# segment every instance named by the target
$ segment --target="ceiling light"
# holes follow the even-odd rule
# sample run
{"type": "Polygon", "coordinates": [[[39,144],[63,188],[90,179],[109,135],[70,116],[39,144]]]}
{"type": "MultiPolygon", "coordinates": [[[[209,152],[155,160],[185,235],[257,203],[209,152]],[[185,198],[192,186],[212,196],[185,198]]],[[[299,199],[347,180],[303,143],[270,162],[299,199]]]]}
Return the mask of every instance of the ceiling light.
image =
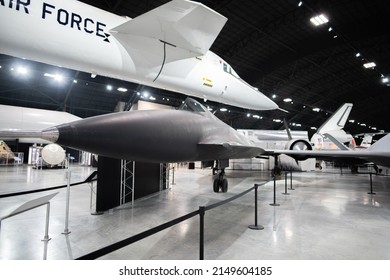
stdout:
{"type": "Polygon", "coordinates": [[[91,78],[96,78],[97,74],[93,73],[91,73],[91,78]]]}
{"type": "Polygon", "coordinates": [[[317,130],[317,128],[315,127],[311,127],[312,130],[317,130]]]}
{"type": "Polygon", "coordinates": [[[373,62],[370,62],[366,63],[363,65],[366,69],[371,68],[373,68],[377,65],[373,62]]]}
{"type": "Polygon", "coordinates": [[[303,3],[301,0],[298,4],[298,7],[300,7],[304,4],[303,3]]]}
{"type": "MultiPolygon", "coordinates": [[[[106,88],[109,92],[110,91],[114,88],[110,85],[107,85],[106,88]]],[[[119,89],[118,88],[118,90],[119,90],[119,89]]]]}
{"type": "Polygon", "coordinates": [[[320,109],[318,108],[313,108],[312,110],[316,112],[320,112],[320,109]]]}
{"type": "Polygon", "coordinates": [[[253,118],[258,119],[262,119],[262,117],[258,115],[253,115],[253,118]]]}
{"type": "Polygon", "coordinates": [[[157,99],[155,97],[151,96],[150,95],[149,100],[155,101],[157,99]]]}
{"type": "Polygon", "coordinates": [[[57,81],[61,82],[63,80],[63,76],[59,74],[56,74],[44,73],[44,76],[47,77],[52,78],[57,81]]]}
{"type": "Polygon", "coordinates": [[[329,27],[328,31],[331,32],[333,30],[332,27],[329,27]]]}
{"type": "Polygon", "coordinates": [[[248,112],[247,117],[250,117],[252,115],[249,113],[248,112]]]}
{"type": "Polygon", "coordinates": [[[17,70],[18,73],[24,75],[28,73],[28,72],[27,68],[23,67],[18,67],[17,70]]]}
{"type": "Polygon", "coordinates": [[[382,77],[382,83],[388,83],[389,82],[389,78],[388,77],[384,77],[383,79],[382,77]]]}
{"type": "Polygon", "coordinates": [[[282,100],[285,102],[291,102],[293,100],[290,98],[286,98],[282,100]]]}
{"type": "Polygon", "coordinates": [[[366,127],[366,124],[362,123],[362,124],[359,125],[366,127]]]}
{"type": "Polygon", "coordinates": [[[355,53],[357,54],[354,56],[359,57],[361,56],[361,53],[355,53]]]}
{"type": "Polygon", "coordinates": [[[349,120],[350,123],[354,123],[356,121],[354,120],[349,120]]]}
{"type": "Polygon", "coordinates": [[[330,21],[329,20],[325,15],[324,15],[322,14],[311,18],[310,21],[316,26],[322,25],[330,21]]]}
{"type": "Polygon", "coordinates": [[[127,89],[122,87],[119,87],[117,90],[121,92],[127,92],[127,89]]]}
{"type": "Polygon", "coordinates": [[[220,111],[225,112],[227,111],[227,108],[221,108],[220,111]]]}
{"type": "Polygon", "coordinates": [[[278,96],[275,94],[273,94],[272,97],[274,99],[278,96]]]}
{"type": "Polygon", "coordinates": [[[283,121],[279,119],[273,119],[273,122],[280,123],[283,121]]]}
{"type": "Polygon", "coordinates": [[[78,81],[75,79],[74,78],[73,83],[77,84],[78,81]]]}

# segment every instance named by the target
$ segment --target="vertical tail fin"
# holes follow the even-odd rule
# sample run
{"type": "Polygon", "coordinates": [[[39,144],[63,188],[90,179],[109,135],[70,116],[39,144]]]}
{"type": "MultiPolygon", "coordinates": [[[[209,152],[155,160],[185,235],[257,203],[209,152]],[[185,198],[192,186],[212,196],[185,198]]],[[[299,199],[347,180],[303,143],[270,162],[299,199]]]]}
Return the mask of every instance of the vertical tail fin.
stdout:
{"type": "Polygon", "coordinates": [[[389,133],[373,144],[368,148],[368,150],[373,151],[381,151],[386,152],[384,151],[390,152],[390,133],[389,133]]]}
{"type": "Polygon", "coordinates": [[[347,120],[352,109],[353,105],[352,103],[346,103],[340,107],[336,112],[332,114],[330,118],[318,129],[317,133],[324,134],[331,131],[334,131],[343,129],[347,120]]]}

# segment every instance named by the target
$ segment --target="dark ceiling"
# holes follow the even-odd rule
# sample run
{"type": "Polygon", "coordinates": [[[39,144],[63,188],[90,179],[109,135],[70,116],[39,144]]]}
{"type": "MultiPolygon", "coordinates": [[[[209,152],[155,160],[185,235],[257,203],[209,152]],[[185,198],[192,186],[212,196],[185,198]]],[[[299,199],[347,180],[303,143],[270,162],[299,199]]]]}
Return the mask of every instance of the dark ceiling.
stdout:
{"type": "MultiPolygon", "coordinates": [[[[342,103],[349,102],[354,104],[350,118],[356,122],[347,124],[346,130],[352,133],[371,132],[378,130],[390,131],[390,84],[382,83],[382,78],[390,75],[390,2],[381,0],[305,0],[300,7],[297,0],[265,0],[253,1],[223,0],[202,0],[201,2],[228,18],[228,22],[211,48],[211,50],[230,63],[242,78],[271,98],[282,108],[288,110],[288,114],[278,111],[253,112],[229,106],[230,112],[217,111],[216,115],[235,128],[262,129],[280,129],[283,125],[273,120],[286,118],[290,124],[301,124],[291,129],[308,130],[312,132],[311,127],[319,127],[342,103]],[[310,18],[321,13],[327,14],[330,23],[317,27],[310,23],[310,18]],[[375,62],[377,66],[373,69],[364,69],[363,64],[371,61],[375,62]],[[263,115],[261,120],[247,117],[247,113],[263,115]],[[283,102],[284,98],[291,98],[292,102],[283,102]],[[320,112],[312,111],[319,107],[320,112]],[[360,53],[361,57],[356,57],[356,53],[360,53]]],[[[62,87],[49,83],[39,74],[32,80],[24,81],[15,77],[8,69],[15,63],[15,58],[0,55],[0,103],[5,104],[68,111],[82,117],[113,112],[118,102],[133,102],[140,85],[102,77],[92,79],[89,74],[69,70],[67,75],[77,79],[77,84],[71,83],[62,87]],[[108,92],[105,84],[122,85],[132,90],[125,94],[108,92]]],[[[169,1],[123,0],[107,1],[83,0],[83,2],[114,13],[133,18],[169,1]]],[[[186,96],[157,89],[148,88],[157,98],[156,102],[178,106],[186,96]]],[[[47,72],[48,65],[31,62],[36,72],[47,72]]],[[[207,102],[216,109],[223,105],[207,102]]]]}

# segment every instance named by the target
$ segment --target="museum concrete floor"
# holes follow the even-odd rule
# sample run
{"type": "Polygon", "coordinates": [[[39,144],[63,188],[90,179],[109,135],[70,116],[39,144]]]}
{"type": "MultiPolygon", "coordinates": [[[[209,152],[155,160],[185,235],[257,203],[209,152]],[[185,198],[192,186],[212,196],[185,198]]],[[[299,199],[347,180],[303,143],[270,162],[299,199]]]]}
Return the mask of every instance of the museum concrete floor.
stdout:
{"type": "MultiPolygon", "coordinates": [[[[269,181],[269,172],[228,170],[229,193],[213,193],[211,170],[189,169],[182,167],[175,171],[175,183],[167,190],[135,201],[133,206],[127,204],[99,215],[91,215],[90,204],[90,186],[86,184],[72,187],[70,197],[69,234],[64,236],[66,189],[0,199],[0,217],[4,217],[23,203],[50,193],[59,192],[51,201],[49,242],[42,242],[45,228],[46,207],[40,207],[2,221],[0,236],[0,259],[7,260],[22,259],[26,260],[37,259],[74,259],[108,245],[144,231],[210,204],[223,200],[259,184],[266,183],[258,189],[258,222],[265,230],[251,230],[247,226],[254,224],[254,192],[249,193],[230,203],[205,213],[205,259],[276,260],[305,260],[316,259],[325,260],[390,259],[390,176],[373,176],[374,195],[366,193],[370,190],[369,178],[367,174],[351,175],[346,169],[341,175],[338,169],[331,172],[293,173],[293,190],[288,190],[289,195],[282,194],[285,190],[285,176],[276,181],[276,201],[281,206],[269,206],[273,201],[273,181],[269,181]]],[[[186,260],[199,258],[199,217],[195,217],[129,246],[104,256],[100,259],[129,259],[186,260]]],[[[20,167],[0,167],[0,194],[61,185],[66,183],[67,170],[37,170],[24,166],[20,167]]],[[[95,169],[76,165],[71,165],[71,182],[83,181],[95,169]]]]}

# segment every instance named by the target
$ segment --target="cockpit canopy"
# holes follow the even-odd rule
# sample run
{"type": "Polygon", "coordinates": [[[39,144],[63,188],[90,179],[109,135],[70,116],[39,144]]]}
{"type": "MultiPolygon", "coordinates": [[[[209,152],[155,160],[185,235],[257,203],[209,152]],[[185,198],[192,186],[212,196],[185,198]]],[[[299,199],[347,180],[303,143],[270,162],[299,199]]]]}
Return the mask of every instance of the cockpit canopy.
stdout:
{"type": "Polygon", "coordinates": [[[186,98],[186,99],[183,104],[179,107],[179,110],[190,111],[190,112],[201,113],[201,114],[211,118],[215,118],[215,116],[206,108],[200,103],[197,101],[191,98],[186,98]]]}

